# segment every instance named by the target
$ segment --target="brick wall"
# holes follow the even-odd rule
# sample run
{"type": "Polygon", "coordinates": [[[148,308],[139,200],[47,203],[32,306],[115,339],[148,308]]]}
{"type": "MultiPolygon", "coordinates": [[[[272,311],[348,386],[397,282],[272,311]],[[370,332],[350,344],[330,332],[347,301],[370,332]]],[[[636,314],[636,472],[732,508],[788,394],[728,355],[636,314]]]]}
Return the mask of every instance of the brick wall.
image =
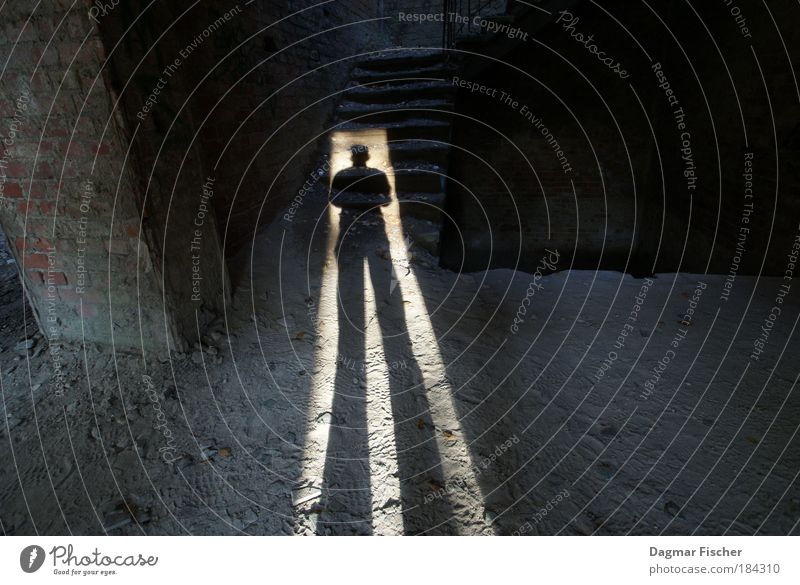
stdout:
{"type": "MultiPolygon", "coordinates": [[[[109,56],[108,74],[119,101],[119,111],[132,138],[131,165],[136,171],[139,204],[143,211],[143,231],[151,243],[153,261],[163,278],[167,310],[173,316],[182,339],[194,340],[207,323],[222,314],[231,292],[223,255],[215,209],[218,178],[213,170],[205,165],[200,152],[189,97],[192,88],[186,82],[186,72],[206,65],[196,50],[189,54],[187,47],[199,34],[203,44],[212,40],[201,35],[217,20],[204,12],[190,12],[179,18],[190,3],[154,3],[145,11],[145,3],[127,2],[98,21],[109,56]]],[[[224,35],[227,21],[223,21],[213,34],[224,35]]]]}
{"type": "Polygon", "coordinates": [[[36,2],[21,1],[5,6],[0,42],[10,60],[0,86],[6,98],[0,108],[5,145],[1,165],[4,177],[0,221],[17,254],[31,303],[44,330],[55,322],[59,337],[108,343],[112,338],[119,347],[161,347],[168,337],[173,345],[183,348],[196,337],[197,326],[219,314],[231,291],[223,252],[233,255],[250,240],[257,228],[273,219],[301,186],[324,147],[326,138],[316,136],[324,129],[348,77],[353,56],[384,46],[378,7],[368,0],[342,1],[314,8],[315,2],[201,2],[187,12],[192,2],[158,0],[145,13],[143,1],[121,2],[101,10],[88,0],[77,3],[48,2],[30,17],[36,2]],[[76,318],[82,302],[84,322],[76,318]]]}
{"type": "Polygon", "coordinates": [[[0,130],[2,137],[0,221],[16,256],[27,293],[42,328],[52,342],[67,339],[109,343],[112,339],[121,347],[155,347],[175,332],[169,318],[166,333],[160,308],[159,277],[151,261],[148,244],[138,238],[139,212],[134,195],[136,188],[131,169],[124,164],[128,142],[123,124],[113,111],[113,100],[101,67],[106,53],[88,15],[88,1],[69,11],[70,2],[49,2],[32,13],[35,2],[20,0],[4,6],[0,46],[9,63],[0,80],[3,99],[0,111],[0,130]]]}

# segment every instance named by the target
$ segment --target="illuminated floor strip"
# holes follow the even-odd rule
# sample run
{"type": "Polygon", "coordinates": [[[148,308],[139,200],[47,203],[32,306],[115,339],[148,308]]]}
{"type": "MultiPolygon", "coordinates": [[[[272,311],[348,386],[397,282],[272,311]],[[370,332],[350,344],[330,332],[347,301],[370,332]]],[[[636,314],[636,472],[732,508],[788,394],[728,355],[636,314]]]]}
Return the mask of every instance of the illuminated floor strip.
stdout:
{"type": "MultiPolygon", "coordinates": [[[[367,415],[373,532],[379,534],[399,534],[403,532],[403,516],[401,508],[401,481],[394,428],[397,423],[392,408],[390,374],[381,337],[382,333],[377,315],[377,304],[367,260],[363,258],[366,335],[364,350],[367,388],[367,415]]],[[[422,375],[435,433],[436,448],[444,481],[457,481],[472,493],[480,493],[452,399],[452,391],[421,289],[413,271],[397,276],[399,289],[405,304],[405,320],[414,359],[422,375]]],[[[319,416],[332,410],[336,378],[339,331],[337,297],[338,271],[334,248],[338,239],[339,211],[331,207],[329,211],[329,234],[317,316],[317,345],[310,400],[309,425],[303,458],[302,485],[311,486],[300,489],[296,501],[315,497],[321,487],[330,437],[331,419],[319,416]]],[[[349,146],[355,143],[368,144],[372,158],[370,164],[388,172],[392,190],[392,204],[382,209],[392,262],[409,267],[410,260],[400,217],[400,207],[394,192],[394,182],[390,167],[385,132],[373,132],[366,136],[338,133],[332,139],[332,174],[348,165],[349,146]]]]}
{"type": "MultiPolygon", "coordinates": [[[[320,415],[331,411],[335,389],[337,354],[337,343],[321,343],[317,347],[314,358],[315,363],[312,375],[311,394],[309,398],[308,431],[305,441],[302,463],[303,468],[297,488],[293,493],[293,502],[297,507],[317,498],[321,495],[322,482],[331,425],[331,419],[320,415]]],[[[338,236],[339,214],[335,208],[328,207],[329,229],[316,318],[316,338],[320,340],[337,340],[339,333],[337,301],[338,270],[334,250],[338,236]]]]}
{"type": "MultiPolygon", "coordinates": [[[[436,440],[445,482],[457,480],[472,493],[480,493],[466,445],[466,439],[461,431],[452,396],[452,388],[446,375],[446,370],[432,323],[428,314],[422,291],[414,273],[410,271],[407,275],[399,277],[398,285],[407,308],[405,318],[413,354],[423,377],[432,419],[436,432],[436,440]]],[[[402,231],[397,200],[385,208],[386,228],[392,260],[407,266],[410,260],[402,231]]]]}
{"type": "Polygon", "coordinates": [[[372,522],[374,534],[403,534],[403,525],[401,505],[401,494],[392,410],[389,370],[382,343],[382,336],[377,317],[377,310],[374,286],[371,281],[368,263],[364,258],[366,337],[364,352],[366,367],[367,399],[370,465],[370,475],[372,479],[373,492],[372,496],[373,506],[372,522]]]}

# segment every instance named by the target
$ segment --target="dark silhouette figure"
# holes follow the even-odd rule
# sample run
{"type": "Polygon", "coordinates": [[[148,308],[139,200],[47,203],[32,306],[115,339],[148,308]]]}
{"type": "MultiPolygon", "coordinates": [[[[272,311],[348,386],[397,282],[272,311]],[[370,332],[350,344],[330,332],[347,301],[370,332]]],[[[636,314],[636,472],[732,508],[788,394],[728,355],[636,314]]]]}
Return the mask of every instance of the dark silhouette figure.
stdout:
{"type": "Polygon", "coordinates": [[[338,172],[333,179],[330,197],[331,203],[344,208],[367,209],[390,203],[390,185],[386,174],[378,169],[366,166],[370,157],[368,147],[363,145],[352,145],[351,150],[351,156],[352,166],[338,172]]]}
{"type": "MultiPolygon", "coordinates": [[[[414,359],[406,324],[405,307],[401,291],[395,279],[381,209],[363,212],[344,209],[341,214],[339,238],[336,249],[339,270],[338,305],[339,340],[335,390],[323,481],[324,500],[318,526],[319,534],[368,534],[372,532],[372,509],[377,508],[388,514],[401,513],[405,534],[427,532],[434,534],[452,533],[452,508],[443,489],[445,484],[425,387],[419,367],[414,359]],[[366,349],[365,280],[365,258],[375,300],[389,380],[389,391],[402,502],[387,501],[381,485],[371,485],[370,473],[368,413],[373,423],[386,420],[377,409],[382,397],[376,393],[381,389],[367,385],[367,372],[384,371],[374,366],[366,349]]],[[[391,445],[372,446],[377,457],[393,455],[391,445]]]]}

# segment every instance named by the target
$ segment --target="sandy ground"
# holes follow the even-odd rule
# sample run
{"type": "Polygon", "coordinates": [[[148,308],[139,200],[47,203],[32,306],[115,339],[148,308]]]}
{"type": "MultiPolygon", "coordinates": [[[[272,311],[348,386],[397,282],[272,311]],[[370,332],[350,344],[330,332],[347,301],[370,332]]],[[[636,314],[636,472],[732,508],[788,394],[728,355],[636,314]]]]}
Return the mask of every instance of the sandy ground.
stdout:
{"type": "Polygon", "coordinates": [[[797,368],[798,290],[786,295],[759,359],[749,357],[777,298],[782,280],[737,277],[728,301],[720,300],[724,276],[658,275],[650,283],[617,273],[566,270],[570,259],[561,257],[538,276],[505,270],[460,275],[437,268],[428,254],[404,238],[394,207],[360,216],[326,208],[323,192],[306,199],[291,222],[280,219],[253,241],[251,257],[241,256],[234,304],[207,333],[201,350],[154,359],[98,347],[64,347],[68,386],[62,397],[53,392],[52,353],[39,338],[30,349],[16,346],[25,336],[16,268],[2,259],[2,424],[0,428],[0,524],[5,534],[239,534],[644,534],[797,534],[800,509],[797,368]]]}

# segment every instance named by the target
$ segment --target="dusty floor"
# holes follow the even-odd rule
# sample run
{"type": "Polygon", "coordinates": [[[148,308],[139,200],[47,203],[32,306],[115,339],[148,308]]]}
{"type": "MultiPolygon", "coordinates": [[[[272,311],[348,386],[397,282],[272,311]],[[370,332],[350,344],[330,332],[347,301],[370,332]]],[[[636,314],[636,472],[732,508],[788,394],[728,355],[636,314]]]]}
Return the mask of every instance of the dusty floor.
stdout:
{"type": "MultiPolygon", "coordinates": [[[[798,291],[789,292],[759,360],[749,358],[777,296],[781,280],[737,277],[729,302],[720,301],[724,276],[658,275],[651,285],[617,273],[566,270],[540,276],[503,270],[459,275],[436,268],[423,250],[403,238],[394,208],[361,216],[326,208],[324,192],[306,199],[291,222],[280,219],[253,242],[251,261],[244,257],[233,306],[206,335],[203,351],[151,359],[92,346],[62,348],[68,374],[64,397],[53,392],[53,353],[39,337],[31,349],[17,344],[25,335],[16,270],[2,255],[1,369],[3,408],[0,432],[0,526],[4,533],[217,534],[386,534],[797,533],[800,516],[800,403],[796,383],[798,291]],[[705,283],[690,325],[682,323],[700,282],[705,283]]],[[[556,267],[567,268],[570,259],[560,257],[556,267]]]]}

